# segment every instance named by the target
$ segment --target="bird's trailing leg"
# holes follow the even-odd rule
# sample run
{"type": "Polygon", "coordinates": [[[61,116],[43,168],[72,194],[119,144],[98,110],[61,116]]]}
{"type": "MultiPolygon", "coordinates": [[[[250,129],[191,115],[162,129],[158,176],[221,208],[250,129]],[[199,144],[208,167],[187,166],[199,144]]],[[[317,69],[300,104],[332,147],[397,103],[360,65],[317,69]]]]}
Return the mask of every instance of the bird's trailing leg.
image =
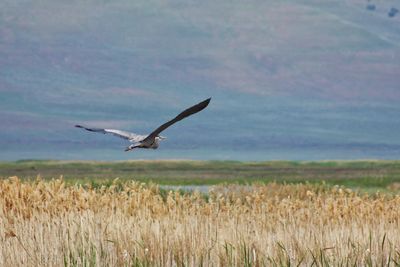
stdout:
{"type": "Polygon", "coordinates": [[[135,144],[133,144],[129,146],[125,149],[126,152],[135,149],[133,148],[138,148],[142,146],[135,144]]]}

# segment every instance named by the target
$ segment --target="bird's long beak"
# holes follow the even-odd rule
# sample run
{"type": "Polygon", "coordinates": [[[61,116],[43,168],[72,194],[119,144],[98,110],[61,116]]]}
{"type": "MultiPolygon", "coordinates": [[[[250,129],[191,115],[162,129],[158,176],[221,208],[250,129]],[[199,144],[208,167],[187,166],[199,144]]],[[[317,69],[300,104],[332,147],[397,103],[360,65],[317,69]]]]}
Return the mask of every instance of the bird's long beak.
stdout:
{"type": "Polygon", "coordinates": [[[157,136],[162,140],[167,139],[167,137],[161,136],[157,136]]]}

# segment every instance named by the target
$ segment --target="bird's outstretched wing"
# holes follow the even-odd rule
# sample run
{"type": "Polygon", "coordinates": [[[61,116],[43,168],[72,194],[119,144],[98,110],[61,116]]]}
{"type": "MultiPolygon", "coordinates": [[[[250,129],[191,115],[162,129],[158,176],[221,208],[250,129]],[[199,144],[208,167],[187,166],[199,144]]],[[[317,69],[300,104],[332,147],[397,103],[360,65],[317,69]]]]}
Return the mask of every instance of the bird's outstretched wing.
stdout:
{"type": "Polygon", "coordinates": [[[147,142],[153,139],[157,136],[164,130],[173,124],[185,118],[202,110],[207,107],[211,99],[212,98],[209,98],[185,110],[178,115],[173,119],[167,122],[160,126],[146,137],[142,142],[146,143],[147,142]]]}
{"type": "Polygon", "coordinates": [[[114,135],[115,136],[131,141],[136,142],[138,142],[144,139],[146,137],[142,135],[138,135],[133,133],[120,130],[111,129],[91,128],[86,127],[79,125],[75,125],[75,127],[80,128],[82,128],[92,132],[97,132],[105,134],[109,133],[114,135]]]}

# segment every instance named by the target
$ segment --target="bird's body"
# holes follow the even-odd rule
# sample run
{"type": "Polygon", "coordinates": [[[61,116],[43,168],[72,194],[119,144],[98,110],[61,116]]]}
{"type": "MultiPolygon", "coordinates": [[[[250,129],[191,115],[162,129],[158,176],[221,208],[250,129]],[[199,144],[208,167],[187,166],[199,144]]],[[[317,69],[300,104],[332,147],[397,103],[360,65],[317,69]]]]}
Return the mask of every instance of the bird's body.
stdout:
{"type": "Polygon", "coordinates": [[[185,118],[202,110],[207,107],[211,99],[211,97],[185,110],[173,119],[165,123],[158,127],[158,128],[148,135],[140,135],[130,132],[119,130],[113,129],[91,128],[86,127],[79,125],[75,125],[75,127],[82,128],[93,132],[97,132],[105,134],[113,134],[113,135],[127,140],[132,143],[132,144],[125,149],[125,151],[129,151],[136,148],[157,149],[159,146],[161,140],[165,139],[165,137],[159,135],[161,132],[173,124],[185,118]]]}

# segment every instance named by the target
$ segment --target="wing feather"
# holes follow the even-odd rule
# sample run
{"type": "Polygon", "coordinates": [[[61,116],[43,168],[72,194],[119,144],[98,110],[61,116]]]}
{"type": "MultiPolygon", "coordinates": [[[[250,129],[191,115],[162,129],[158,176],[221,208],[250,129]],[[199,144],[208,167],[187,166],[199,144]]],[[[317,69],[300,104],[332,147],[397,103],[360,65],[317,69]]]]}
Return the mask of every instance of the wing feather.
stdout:
{"type": "Polygon", "coordinates": [[[135,142],[139,142],[145,138],[145,136],[141,135],[137,135],[137,134],[125,131],[113,129],[92,128],[90,128],[79,125],[75,125],[75,127],[80,128],[82,128],[92,132],[97,132],[101,133],[106,134],[108,133],[121,138],[131,141],[135,142]]]}
{"type": "Polygon", "coordinates": [[[173,124],[183,119],[200,111],[207,107],[211,99],[212,98],[209,98],[185,110],[178,115],[173,119],[165,123],[160,126],[146,137],[143,141],[144,143],[148,142],[153,139],[157,136],[164,130],[169,127],[173,124]]]}

